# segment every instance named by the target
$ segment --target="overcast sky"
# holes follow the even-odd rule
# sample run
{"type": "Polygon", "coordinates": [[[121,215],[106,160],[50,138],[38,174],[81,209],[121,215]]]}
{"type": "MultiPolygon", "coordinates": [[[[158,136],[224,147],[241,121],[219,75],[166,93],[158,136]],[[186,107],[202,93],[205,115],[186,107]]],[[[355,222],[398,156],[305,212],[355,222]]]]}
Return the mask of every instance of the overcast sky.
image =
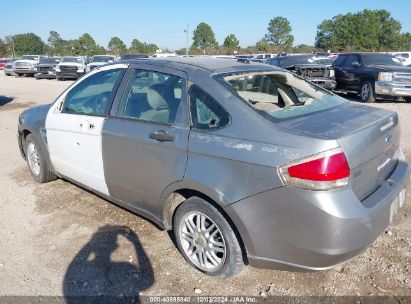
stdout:
{"type": "Polygon", "coordinates": [[[411,0],[344,0],[306,1],[302,0],[284,1],[269,0],[265,1],[217,0],[190,1],[184,0],[167,1],[159,0],[72,0],[68,1],[48,0],[25,1],[21,0],[4,0],[1,5],[2,16],[0,20],[0,37],[21,33],[34,32],[46,42],[50,30],[55,30],[65,39],[77,38],[84,33],[89,33],[95,38],[96,42],[106,47],[111,37],[118,36],[129,46],[134,38],[147,42],[154,43],[163,48],[178,49],[186,46],[185,28],[188,23],[190,30],[190,44],[193,30],[201,21],[210,24],[215,33],[217,41],[222,44],[225,37],[231,33],[236,35],[242,47],[253,45],[265,35],[269,21],[276,16],[286,17],[290,22],[293,29],[292,33],[295,37],[295,44],[314,44],[317,25],[323,20],[331,18],[336,15],[359,11],[363,9],[385,9],[391,12],[392,16],[401,22],[403,32],[411,32],[411,0]]]}

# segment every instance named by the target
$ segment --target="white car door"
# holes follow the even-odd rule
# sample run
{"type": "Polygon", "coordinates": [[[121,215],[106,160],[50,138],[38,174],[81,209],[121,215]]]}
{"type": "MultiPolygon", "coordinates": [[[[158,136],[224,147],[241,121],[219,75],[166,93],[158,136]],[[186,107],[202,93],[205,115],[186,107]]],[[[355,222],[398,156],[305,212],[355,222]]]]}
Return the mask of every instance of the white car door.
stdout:
{"type": "Polygon", "coordinates": [[[49,110],[46,121],[47,139],[51,161],[56,172],[81,184],[104,194],[109,194],[104,176],[102,154],[101,133],[105,119],[110,109],[115,90],[125,69],[121,68],[112,69],[99,71],[80,81],[59,98],[49,110]]]}

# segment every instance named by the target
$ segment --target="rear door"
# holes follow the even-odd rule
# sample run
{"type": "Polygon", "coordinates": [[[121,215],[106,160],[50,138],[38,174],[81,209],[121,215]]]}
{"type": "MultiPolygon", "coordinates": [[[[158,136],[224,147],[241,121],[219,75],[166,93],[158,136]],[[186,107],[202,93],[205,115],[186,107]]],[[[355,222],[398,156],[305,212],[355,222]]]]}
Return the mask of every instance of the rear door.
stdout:
{"type": "Polygon", "coordinates": [[[108,195],[108,192],[104,177],[101,144],[101,131],[112,101],[117,86],[125,70],[123,67],[99,72],[88,77],[63,94],[57,102],[51,107],[46,120],[47,139],[51,159],[53,166],[58,173],[92,189],[108,195]]]}
{"type": "Polygon", "coordinates": [[[167,186],[183,179],[187,158],[187,152],[189,129],[186,90],[187,85],[186,74],[177,70],[140,64],[130,67],[127,73],[127,80],[122,83],[121,88],[122,94],[117,97],[110,116],[104,124],[102,141],[103,151],[104,171],[109,192],[111,196],[134,207],[149,216],[158,216],[161,193],[167,186]]]}
{"type": "Polygon", "coordinates": [[[358,91],[360,88],[360,70],[362,69],[361,64],[361,60],[360,56],[356,54],[353,54],[348,56],[348,57],[344,62],[342,67],[341,80],[343,84],[344,87],[349,90],[358,91]]]}

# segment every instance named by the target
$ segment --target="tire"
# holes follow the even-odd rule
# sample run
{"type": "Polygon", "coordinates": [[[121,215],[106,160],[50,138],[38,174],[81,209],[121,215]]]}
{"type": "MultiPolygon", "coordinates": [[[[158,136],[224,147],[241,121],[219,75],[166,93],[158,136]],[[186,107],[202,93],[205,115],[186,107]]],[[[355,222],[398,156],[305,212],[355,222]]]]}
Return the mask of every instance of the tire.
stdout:
{"type": "Polygon", "coordinates": [[[369,81],[365,81],[362,85],[361,87],[360,96],[362,102],[370,103],[374,103],[376,99],[375,96],[373,83],[372,83],[369,81]]]}
{"type": "Polygon", "coordinates": [[[206,201],[198,197],[191,197],[178,207],[174,216],[173,225],[174,229],[173,232],[179,251],[190,264],[205,274],[216,277],[230,277],[240,272],[244,266],[242,251],[238,240],[232,228],[219,210],[206,201]]]}
{"type": "Polygon", "coordinates": [[[411,97],[404,97],[406,103],[411,103],[411,97]]]}
{"type": "Polygon", "coordinates": [[[26,138],[25,143],[25,151],[27,163],[31,174],[35,180],[39,183],[46,183],[54,180],[58,177],[49,169],[47,162],[37,141],[33,135],[29,134],[26,138]]]}

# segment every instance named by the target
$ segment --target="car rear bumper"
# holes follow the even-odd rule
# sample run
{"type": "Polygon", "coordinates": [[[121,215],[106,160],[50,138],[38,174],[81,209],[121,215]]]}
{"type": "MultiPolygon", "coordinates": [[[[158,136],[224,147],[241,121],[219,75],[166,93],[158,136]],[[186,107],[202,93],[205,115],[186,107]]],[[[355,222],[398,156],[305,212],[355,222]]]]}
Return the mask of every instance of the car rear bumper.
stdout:
{"type": "Polygon", "coordinates": [[[346,262],[363,252],[388,226],[397,210],[401,207],[405,199],[405,189],[408,179],[409,168],[404,156],[401,151],[397,166],[387,181],[372,194],[363,201],[359,201],[350,187],[329,191],[312,191],[288,187],[282,187],[258,194],[227,206],[225,210],[232,220],[242,238],[247,254],[250,265],[262,268],[269,268],[310,271],[325,270],[346,262]]]}
{"type": "Polygon", "coordinates": [[[400,97],[401,96],[411,96],[411,83],[390,82],[382,81],[376,81],[375,84],[375,92],[377,95],[396,96],[400,97]]]}

